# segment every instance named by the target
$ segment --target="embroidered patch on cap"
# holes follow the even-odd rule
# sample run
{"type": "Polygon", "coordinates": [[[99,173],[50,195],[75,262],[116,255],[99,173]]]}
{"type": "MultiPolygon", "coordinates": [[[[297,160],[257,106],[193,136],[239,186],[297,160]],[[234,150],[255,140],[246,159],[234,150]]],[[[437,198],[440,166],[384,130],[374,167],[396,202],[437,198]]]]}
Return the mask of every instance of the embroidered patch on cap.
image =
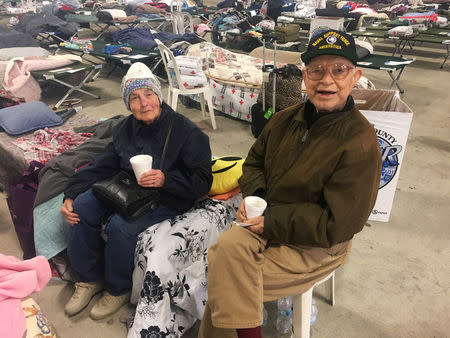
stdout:
{"type": "Polygon", "coordinates": [[[301,58],[305,64],[309,63],[314,57],[321,55],[338,55],[346,58],[355,64],[357,60],[357,57],[355,43],[353,37],[341,31],[329,30],[328,31],[322,32],[315,36],[311,39],[306,52],[301,55],[301,58]]]}

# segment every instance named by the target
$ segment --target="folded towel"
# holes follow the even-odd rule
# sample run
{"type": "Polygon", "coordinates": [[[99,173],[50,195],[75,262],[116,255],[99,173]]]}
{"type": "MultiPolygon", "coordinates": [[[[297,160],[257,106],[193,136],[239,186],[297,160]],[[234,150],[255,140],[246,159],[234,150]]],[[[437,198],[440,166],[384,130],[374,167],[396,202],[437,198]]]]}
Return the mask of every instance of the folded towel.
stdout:
{"type": "Polygon", "coordinates": [[[183,67],[178,67],[181,76],[182,75],[191,76],[202,75],[204,74],[202,69],[198,69],[183,67]]]}
{"type": "MultiPolygon", "coordinates": [[[[202,62],[201,58],[197,57],[193,57],[184,55],[180,55],[175,57],[176,62],[178,66],[178,67],[182,67],[196,69],[202,69],[202,62]]],[[[168,65],[170,68],[174,68],[171,62],[170,61],[168,65]]]]}

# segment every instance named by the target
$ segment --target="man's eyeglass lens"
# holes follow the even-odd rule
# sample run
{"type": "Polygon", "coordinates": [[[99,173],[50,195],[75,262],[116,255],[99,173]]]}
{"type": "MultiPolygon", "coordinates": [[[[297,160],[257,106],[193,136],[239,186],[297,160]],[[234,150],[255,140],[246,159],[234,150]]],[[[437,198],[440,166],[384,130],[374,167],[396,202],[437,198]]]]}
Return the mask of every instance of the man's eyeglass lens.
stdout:
{"type": "Polygon", "coordinates": [[[306,67],[308,77],[312,80],[321,80],[325,76],[325,72],[328,71],[334,79],[343,79],[347,76],[349,72],[354,67],[350,67],[344,64],[334,64],[327,67],[324,67],[321,65],[306,67]]]}

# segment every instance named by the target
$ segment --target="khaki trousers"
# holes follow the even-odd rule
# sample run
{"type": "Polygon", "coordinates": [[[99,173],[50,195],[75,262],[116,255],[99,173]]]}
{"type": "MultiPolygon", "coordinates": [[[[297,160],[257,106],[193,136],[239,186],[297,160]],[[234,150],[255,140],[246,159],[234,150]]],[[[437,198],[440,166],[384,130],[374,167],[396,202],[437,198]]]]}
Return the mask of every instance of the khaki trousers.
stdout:
{"type": "Polygon", "coordinates": [[[208,253],[208,299],[199,332],[199,338],[210,338],[237,337],[235,328],[250,328],[260,326],[262,322],[262,310],[263,302],[270,301],[292,295],[303,293],[309,289],[318,281],[325,277],[343,263],[351,249],[351,241],[340,243],[329,248],[287,246],[287,245],[266,247],[267,241],[260,236],[244,228],[233,225],[231,229],[221,234],[216,244],[210,247],[208,253]]]}

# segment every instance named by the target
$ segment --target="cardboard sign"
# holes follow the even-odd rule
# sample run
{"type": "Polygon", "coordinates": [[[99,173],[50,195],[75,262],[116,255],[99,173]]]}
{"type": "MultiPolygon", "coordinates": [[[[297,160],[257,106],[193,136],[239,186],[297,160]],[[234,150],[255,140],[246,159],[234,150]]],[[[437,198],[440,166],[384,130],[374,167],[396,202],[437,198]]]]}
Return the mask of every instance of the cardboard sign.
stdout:
{"type": "Polygon", "coordinates": [[[413,114],[412,112],[395,112],[383,111],[361,110],[361,112],[374,126],[378,139],[381,150],[382,160],[382,167],[381,176],[377,200],[369,218],[369,220],[388,222],[400,173],[402,162],[413,114]]]}

